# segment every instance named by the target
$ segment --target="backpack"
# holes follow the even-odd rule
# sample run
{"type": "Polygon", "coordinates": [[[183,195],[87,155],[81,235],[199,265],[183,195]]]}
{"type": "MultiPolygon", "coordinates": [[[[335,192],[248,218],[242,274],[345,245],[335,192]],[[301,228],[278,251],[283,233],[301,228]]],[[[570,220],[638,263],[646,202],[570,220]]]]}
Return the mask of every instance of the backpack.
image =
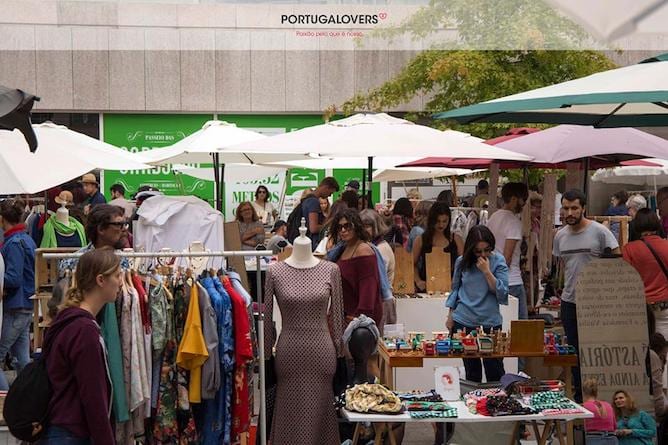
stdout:
{"type": "Polygon", "coordinates": [[[23,441],[34,442],[40,439],[46,430],[49,403],[52,395],[52,390],[48,375],[44,353],[40,357],[26,366],[19,374],[10,388],[6,396],[3,411],[3,416],[12,435],[23,441]]]}
{"type": "MultiPolygon", "coordinates": [[[[287,238],[290,243],[294,243],[295,238],[299,237],[299,229],[301,225],[301,219],[303,216],[303,212],[302,205],[305,200],[311,197],[316,197],[316,194],[309,194],[295,207],[288,217],[287,224],[287,238]]],[[[308,226],[308,220],[307,222],[307,228],[308,226]]]]}
{"type": "Polygon", "coordinates": [[[24,367],[10,387],[5,399],[3,410],[4,419],[12,435],[25,442],[35,442],[42,437],[48,427],[48,410],[52,394],[52,389],[48,374],[46,361],[48,352],[57,332],[53,333],[48,344],[44,343],[42,352],[38,358],[24,367]]]}

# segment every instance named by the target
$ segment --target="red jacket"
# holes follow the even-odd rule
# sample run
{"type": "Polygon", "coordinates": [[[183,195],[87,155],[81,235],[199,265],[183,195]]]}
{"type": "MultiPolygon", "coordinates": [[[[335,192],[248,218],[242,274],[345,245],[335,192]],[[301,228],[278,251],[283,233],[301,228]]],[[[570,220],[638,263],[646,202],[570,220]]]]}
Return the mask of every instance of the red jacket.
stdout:
{"type": "Polygon", "coordinates": [[[73,307],[62,310],[46,332],[44,346],[47,351],[47,368],[53,392],[49,408],[49,423],[67,430],[80,438],[90,438],[95,445],[115,445],[110,419],[110,409],[111,387],[107,367],[106,354],[99,326],[91,313],[80,308],[73,307]]]}
{"type": "MultiPolygon", "coordinates": [[[[637,240],[631,242],[624,246],[622,253],[625,260],[631,264],[639,273],[644,283],[645,289],[646,302],[650,304],[668,300],[668,279],[656,259],[643,240],[637,240]]],[[[660,238],[659,236],[652,235],[642,238],[649,243],[668,269],[668,240],[660,238]]]]}

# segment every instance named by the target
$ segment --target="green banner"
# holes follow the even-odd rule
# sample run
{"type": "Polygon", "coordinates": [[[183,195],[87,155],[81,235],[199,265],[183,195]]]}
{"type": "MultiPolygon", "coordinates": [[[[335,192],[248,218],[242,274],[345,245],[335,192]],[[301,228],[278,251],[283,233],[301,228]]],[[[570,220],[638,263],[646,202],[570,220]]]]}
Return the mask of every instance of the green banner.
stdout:
{"type": "MultiPolygon", "coordinates": [[[[337,199],[345,189],[345,185],[349,182],[355,180],[359,182],[360,186],[359,194],[362,194],[362,185],[364,180],[363,176],[366,174],[366,170],[362,169],[333,169],[333,175],[341,187],[341,191],[333,196],[333,199],[337,199]]],[[[380,195],[380,183],[374,183],[372,187],[372,198],[373,204],[379,203],[380,195]]],[[[366,190],[367,194],[368,190],[366,190]]]]}
{"type": "MultiPolygon", "coordinates": [[[[103,115],[103,141],[132,152],[140,152],[171,145],[200,129],[206,121],[213,119],[213,115],[150,115],[138,114],[134,115],[107,114],[103,115]]],[[[128,199],[141,185],[150,185],[169,195],[194,195],[213,203],[214,191],[212,182],[172,173],[171,166],[165,165],[148,170],[116,171],[107,170],[103,172],[105,195],[109,200],[109,187],[116,183],[122,184],[127,191],[126,195],[128,199]]]]}

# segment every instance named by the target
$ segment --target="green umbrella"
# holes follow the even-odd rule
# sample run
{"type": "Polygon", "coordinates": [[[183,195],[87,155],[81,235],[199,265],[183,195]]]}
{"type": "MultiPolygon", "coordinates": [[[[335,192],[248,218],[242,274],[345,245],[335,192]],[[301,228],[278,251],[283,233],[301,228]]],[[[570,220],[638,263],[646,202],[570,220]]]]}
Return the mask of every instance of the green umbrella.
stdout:
{"type": "Polygon", "coordinates": [[[433,115],[437,119],[452,119],[462,124],[485,122],[514,123],[543,123],[589,125],[596,127],[615,127],[668,126],[668,53],[642,61],[638,64],[593,74],[585,77],[440,113],[433,115]]]}

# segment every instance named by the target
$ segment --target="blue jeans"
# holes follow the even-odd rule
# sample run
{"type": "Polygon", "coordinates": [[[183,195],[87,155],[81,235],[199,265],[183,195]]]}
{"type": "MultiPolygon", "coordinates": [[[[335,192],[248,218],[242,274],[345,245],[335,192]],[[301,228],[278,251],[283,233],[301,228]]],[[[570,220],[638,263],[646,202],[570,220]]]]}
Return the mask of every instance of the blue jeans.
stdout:
{"type": "Polygon", "coordinates": [[[88,438],[81,438],[74,435],[69,431],[67,429],[52,425],[48,427],[43,438],[39,440],[38,445],[90,445],[92,441],[88,438]]]}
{"type": "Polygon", "coordinates": [[[581,386],[581,375],[579,363],[579,342],[577,320],[577,311],[576,304],[568,302],[562,301],[561,304],[560,316],[568,344],[574,346],[576,351],[578,352],[578,365],[572,368],[573,386],[575,399],[578,403],[582,403],[581,386]]]}
{"type": "MultiPolygon", "coordinates": [[[[483,359],[475,358],[463,358],[463,361],[467,380],[479,383],[482,383],[482,370],[484,365],[486,380],[488,382],[498,382],[505,373],[503,362],[503,359],[493,358],[487,358],[483,359]]],[[[467,327],[455,322],[453,328],[453,332],[456,332],[463,328],[467,334],[477,328],[467,327]]],[[[484,327],[485,332],[489,333],[491,329],[488,327],[484,327]]],[[[490,328],[497,330],[502,326],[494,326],[490,328]]]]}
{"type": "MultiPolygon", "coordinates": [[[[11,351],[18,361],[17,373],[30,362],[30,357],[29,330],[33,315],[32,310],[24,309],[18,310],[11,310],[4,313],[0,338],[0,363],[4,362],[7,353],[11,351]]],[[[0,390],[8,390],[9,386],[6,378],[4,372],[0,372],[0,390]]]]}
{"type": "Polygon", "coordinates": [[[528,309],[526,292],[525,288],[523,284],[513,285],[509,286],[509,294],[519,299],[519,313],[518,319],[523,320],[528,318],[528,309]]]}

